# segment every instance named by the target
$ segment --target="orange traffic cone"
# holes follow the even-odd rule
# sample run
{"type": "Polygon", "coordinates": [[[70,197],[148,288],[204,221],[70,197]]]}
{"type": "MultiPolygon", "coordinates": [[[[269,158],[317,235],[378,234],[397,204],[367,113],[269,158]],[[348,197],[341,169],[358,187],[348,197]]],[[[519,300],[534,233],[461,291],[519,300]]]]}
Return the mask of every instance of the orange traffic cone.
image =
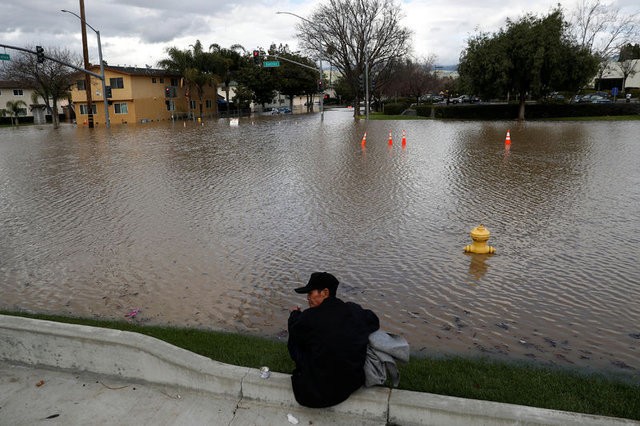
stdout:
{"type": "Polygon", "coordinates": [[[402,146],[406,146],[406,132],[407,131],[403,130],[402,135],[402,142],[401,140],[402,146]]]}
{"type": "Polygon", "coordinates": [[[511,144],[510,131],[511,130],[507,130],[506,138],[505,141],[505,145],[509,145],[511,144]]]}
{"type": "Polygon", "coordinates": [[[366,145],[366,132],[365,132],[361,142],[361,145],[364,146],[366,145]]]}
{"type": "Polygon", "coordinates": [[[390,130],[389,135],[388,144],[391,145],[393,144],[392,136],[392,132],[390,130]]]}

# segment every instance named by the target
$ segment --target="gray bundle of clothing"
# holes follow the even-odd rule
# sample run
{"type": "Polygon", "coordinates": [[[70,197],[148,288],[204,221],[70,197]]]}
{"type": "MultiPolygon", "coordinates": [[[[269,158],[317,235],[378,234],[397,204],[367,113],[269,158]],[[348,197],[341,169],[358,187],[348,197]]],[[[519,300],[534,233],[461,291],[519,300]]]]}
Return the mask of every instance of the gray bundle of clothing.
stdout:
{"type": "Polygon", "coordinates": [[[368,387],[379,385],[384,385],[389,378],[394,387],[398,386],[400,378],[397,362],[409,362],[410,350],[408,342],[401,336],[378,330],[369,335],[369,343],[367,349],[367,355],[364,366],[365,374],[365,386],[368,387]]]}

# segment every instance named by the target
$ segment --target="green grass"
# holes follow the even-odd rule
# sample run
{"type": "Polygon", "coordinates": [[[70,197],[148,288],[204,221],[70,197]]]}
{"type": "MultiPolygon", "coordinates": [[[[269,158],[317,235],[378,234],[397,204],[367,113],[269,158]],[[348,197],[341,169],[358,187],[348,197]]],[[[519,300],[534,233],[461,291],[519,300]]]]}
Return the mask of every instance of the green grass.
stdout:
{"type": "MultiPolygon", "coordinates": [[[[576,412],[640,420],[640,385],[596,374],[586,375],[571,371],[533,366],[527,363],[504,363],[483,359],[467,359],[458,357],[438,358],[413,358],[409,363],[400,365],[401,378],[400,389],[460,397],[576,412]]],[[[266,365],[273,371],[291,374],[294,366],[288,355],[286,343],[260,337],[206,330],[159,326],[141,325],[134,322],[115,321],[0,311],[3,314],[136,332],[154,337],[193,352],[225,363],[255,368],[266,365]]]]}
{"type": "MultiPolygon", "coordinates": [[[[432,118],[420,116],[395,115],[385,115],[381,113],[369,113],[369,120],[429,120],[432,118]]],[[[364,115],[360,115],[359,118],[364,119],[367,117],[364,115]]]]}

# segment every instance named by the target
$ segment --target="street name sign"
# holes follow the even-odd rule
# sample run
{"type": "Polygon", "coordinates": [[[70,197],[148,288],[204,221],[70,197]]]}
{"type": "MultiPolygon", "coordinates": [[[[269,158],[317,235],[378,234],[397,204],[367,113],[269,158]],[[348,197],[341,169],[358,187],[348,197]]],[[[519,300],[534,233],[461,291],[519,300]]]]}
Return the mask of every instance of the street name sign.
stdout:
{"type": "Polygon", "coordinates": [[[9,61],[10,59],[10,55],[8,54],[0,54],[0,60],[9,61]]]}
{"type": "Polygon", "coordinates": [[[263,63],[263,67],[278,67],[280,66],[280,62],[278,61],[264,61],[263,63]]]}

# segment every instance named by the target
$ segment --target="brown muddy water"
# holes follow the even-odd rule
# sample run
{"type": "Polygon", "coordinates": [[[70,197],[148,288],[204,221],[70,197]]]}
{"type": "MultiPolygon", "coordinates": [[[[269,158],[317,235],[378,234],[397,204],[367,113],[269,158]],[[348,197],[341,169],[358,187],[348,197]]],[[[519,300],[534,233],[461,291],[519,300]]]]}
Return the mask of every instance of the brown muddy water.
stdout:
{"type": "Polygon", "coordinates": [[[334,273],[341,282],[340,297],[370,307],[380,316],[383,329],[406,336],[415,353],[477,355],[612,372],[640,378],[640,122],[578,122],[354,121],[349,110],[327,111],[322,123],[318,114],[241,119],[236,127],[225,120],[207,122],[203,125],[158,123],[89,130],[66,125],[58,130],[36,126],[0,129],[0,309],[119,319],[137,307],[136,322],[220,329],[285,339],[288,308],[306,301],[292,291],[318,269],[334,273]],[[493,256],[463,254],[471,228],[483,223],[492,233],[489,243],[498,250],[493,256]],[[512,142],[508,150],[503,142],[510,128],[512,142]],[[407,147],[401,147],[401,131],[406,129],[407,147]],[[368,144],[360,146],[365,130],[368,144]]]}

